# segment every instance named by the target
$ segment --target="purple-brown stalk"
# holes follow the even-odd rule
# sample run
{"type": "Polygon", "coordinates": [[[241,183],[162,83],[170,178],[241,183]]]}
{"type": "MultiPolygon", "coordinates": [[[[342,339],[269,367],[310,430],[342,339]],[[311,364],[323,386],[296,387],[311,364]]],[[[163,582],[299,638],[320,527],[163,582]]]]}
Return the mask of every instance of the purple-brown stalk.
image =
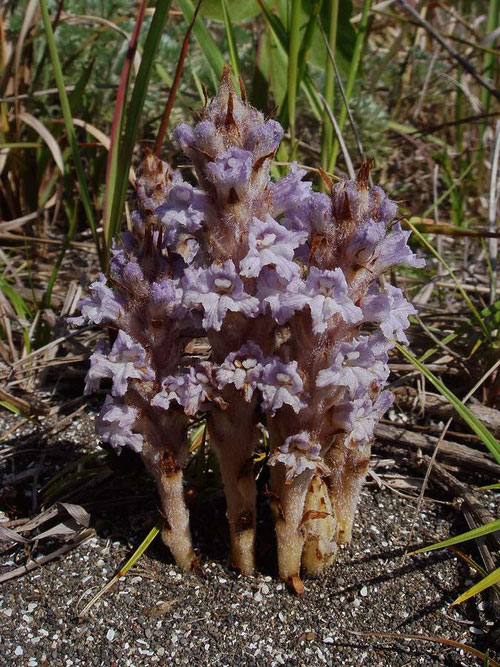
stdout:
{"type": "Polygon", "coordinates": [[[91,322],[119,330],[111,350],[101,343],[92,356],[85,391],[95,390],[103,377],[113,382],[96,423],[97,432],[118,451],[125,445],[140,453],[158,488],[166,521],[162,536],[181,568],[191,569],[194,559],[181,470],[187,456],[187,432],[191,417],[205,414],[211,443],[218,455],[227,498],[232,564],[246,574],[253,572],[256,492],[252,458],[260,440],[259,422],[269,431],[272,503],[275,516],[280,576],[298,585],[300,570],[316,574],[334,559],[339,544],[349,542],[358,498],[368,466],[374,426],[393,401],[391,394],[383,389],[389,375],[387,354],[397,341],[407,342],[404,331],[414,310],[399,289],[379,279],[394,264],[422,265],[407,245],[408,235],[395,220],[396,206],[379,187],[369,186],[368,165],[363,165],[356,180],[334,184],[329,195],[315,193],[297,165],[279,182],[270,181],[270,166],[283,134],[280,126],[236,96],[229,70],[225,70],[217,97],[206,106],[193,127],[182,123],[174,132],[175,140],[194,166],[199,186],[193,187],[167,165],[151,155],[146,157],[138,176],[137,203],[132,232],[125,232],[115,247],[108,280],[102,274],[81,304],[82,315],[74,323],[91,322]],[[191,340],[207,337],[211,352],[207,359],[194,359],[183,353],[191,340]]]}

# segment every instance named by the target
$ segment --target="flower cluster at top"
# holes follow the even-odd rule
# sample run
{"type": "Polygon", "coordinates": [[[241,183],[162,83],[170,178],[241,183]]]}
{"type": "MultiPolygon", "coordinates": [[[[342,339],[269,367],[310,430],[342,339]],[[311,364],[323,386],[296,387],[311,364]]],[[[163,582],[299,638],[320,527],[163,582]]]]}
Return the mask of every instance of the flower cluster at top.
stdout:
{"type": "Polygon", "coordinates": [[[418,267],[423,263],[408,246],[408,234],[396,220],[397,207],[378,186],[370,186],[367,164],[362,167],[356,180],[339,181],[328,194],[317,193],[296,163],[281,180],[271,181],[270,168],[282,136],[281,126],[241,100],[234,90],[231,76],[226,70],[217,96],[204,108],[195,125],[181,124],[174,132],[174,140],[194,167],[197,186],[151,154],[146,157],[137,175],[137,205],[130,230],[123,233],[113,248],[109,277],[100,275],[81,304],[81,315],[72,322],[98,324],[119,332],[111,347],[100,344],[91,358],[85,391],[94,391],[103,379],[111,379],[111,388],[97,421],[97,432],[117,450],[127,446],[140,453],[146,445],[181,467],[187,454],[186,433],[190,418],[203,412],[215,421],[222,416],[232,427],[230,447],[216,442],[219,457],[237,456],[239,423],[264,423],[270,434],[270,466],[281,469],[286,485],[306,472],[324,477],[334,474],[332,449],[360,450],[370,445],[375,424],[391,403],[391,394],[383,389],[388,377],[388,354],[397,341],[407,343],[405,330],[414,311],[400,289],[379,279],[391,266],[402,264],[418,267]],[[207,355],[193,355],[192,340],[208,338],[207,355]]]}

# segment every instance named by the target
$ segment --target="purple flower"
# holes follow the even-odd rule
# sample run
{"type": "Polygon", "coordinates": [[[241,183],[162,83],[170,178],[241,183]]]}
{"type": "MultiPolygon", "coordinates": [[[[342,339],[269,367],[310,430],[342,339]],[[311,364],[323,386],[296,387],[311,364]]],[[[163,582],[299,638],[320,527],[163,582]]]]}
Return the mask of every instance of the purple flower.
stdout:
{"type": "Polygon", "coordinates": [[[408,344],[408,340],[403,331],[410,326],[409,315],[416,314],[416,310],[405,298],[402,290],[386,283],[383,290],[379,290],[378,286],[374,282],[361,302],[364,319],[369,322],[378,323],[383,334],[389,339],[395,339],[401,342],[408,344]]]}
{"type": "Polygon", "coordinates": [[[108,395],[98,416],[95,423],[96,432],[103,440],[107,442],[120,454],[122,447],[128,447],[136,452],[141,452],[143,444],[143,439],[142,435],[131,432],[139,416],[138,410],[134,407],[128,405],[121,401],[116,401],[108,395]]]}
{"type": "Polygon", "coordinates": [[[312,183],[301,179],[308,173],[303,169],[299,169],[297,163],[293,161],[289,173],[278,181],[270,184],[269,189],[271,202],[272,212],[275,217],[301,207],[307,206],[312,194],[312,183]]]}
{"type": "Polygon", "coordinates": [[[214,377],[213,366],[210,362],[199,362],[195,365],[190,367],[187,373],[177,376],[168,376],[163,380],[162,389],[152,400],[151,405],[168,410],[172,401],[175,401],[184,408],[186,415],[191,416],[196,414],[205,400],[210,400],[222,407],[226,405],[217,391],[216,381],[214,377]]]}
{"type": "Polygon", "coordinates": [[[329,469],[324,463],[321,458],[321,447],[319,443],[312,441],[310,433],[303,431],[287,438],[282,445],[275,450],[269,458],[268,463],[271,467],[281,462],[286,468],[286,483],[290,484],[293,478],[308,470],[314,471],[317,475],[322,476],[329,474],[329,469]]]}
{"type": "Polygon", "coordinates": [[[370,261],[374,255],[377,255],[377,251],[379,244],[383,243],[386,235],[386,227],[385,223],[375,221],[370,219],[355,231],[349,241],[344,252],[344,262],[354,263],[354,267],[357,265],[362,265],[370,261]]]}
{"type": "Polygon", "coordinates": [[[174,186],[171,190],[167,201],[156,209],[155,213],[162,221],[166,228],[166,239],[168,243],[173,241],[180,228],[192,234],[200,229],[205,218],[208,205],[207,197],[203,192],[194,188],[188,183],[183,182],[174,186]]]}
{"type": "Polygon", "coordinates": [[[269,265],[274,265],[278,274],[288,281],[298,274],[298,266],[293,262],[294,250],[307,239],[307,232],[299,231],[290,231],[270,217],[267,213],[264,221],[254,217],[250,223],[248,239],[249,247],[248,255],[240,262],[240,274],[247,277],[258,277],[263,267],[269,265]]]}
{"type": "Polygon", "coordinates": [[[264,411],[268,411],[273,414],[285,404],[291,406],[293,410],[297,413],[307,405],[301,398],[303,387],[303,381],[297,370],[298,366],[296,360],[286,364],[276,359],[274,359],[265,365],[262,373],[262,377],[258,385],[262,393],[262,407],[264,411]]]}
{"type": "Polygon", "coordinates": [[[187,307],[202,307],[204,311],[203,326],[207,329],[213,329],[219,331],[227,311],[239,312],[248,317],[255,317],[259,311],[259,303],[256,298],[246,293],[241,279],[236,272],[233,260],[228,260],[221,265],[214,263],[209,269],[186,269],[183,281],[184,293],[184,302],[187,307]]]}
{"type": "MultiPolygon", "coordinates": [[[[263,123],[261,122],[255,122],[250,125],[244,142],[244,146],[247,150],[252,151],[253,155],[258,158],[270,155],[274,153],[279,145],[283,135],[283,130],[280,124],[276,121],[271,119],[263,123]]],[[[259,121],[262,117],[260,114],[259,121]]]]}
{"type": "Polygon", "coordinates": [[[386,382],[389,372],[386,362],[388,343],[385,351],[376,338],[374,347],[373,342],[374,337],[362,336],[357,340],[341,344],[333,364],[327,369],[321,370],[318,374],[316,380],[316,386],[320,388],[329,386],[346,388],[350,397],[354,398],[360,389],[369,393],[370,384],[375,381],[377,386],[381,386],[386,382]]]}
{"type": "Polygon", "coordinates": [[[154,396],[151,402],[151,406],[159,407],[167,411],[170,407],[173,400],[180,405],[184,405],[185,395],[186,375],[175,376],[173,375],[168,375],[162,382],[162,387],[160,392],[154,396]]]}
{"type": "Polygon", "coordinates": [[[264,358],[260,347],[252,343],[248,343],[240,348],[237,352],[230,353],[215,373],[219,389],[223,389],[227,384],[233,384],[237,390],[243,390],[244,398],[249,403],[261,377],[263,368],[264,358]]]}
{"type": "Polygon", "coordinates": [[[178,279],[163,279],[162,281],[151,283],[149,295],[150,298],[148,306],[152,319],[157,320],[161,318],[166,317],[177,320],[183,317],[186,313],[186,309],[183,304],[183,292],[178,279]]]}
{"type": "Polygon", "coordinates": [[[101,344],[90,358],[90,367],[86,377],[85,394],[90,393],[98,388],[101,378],[112,378],[112,388],[111,392],[113,396],[122,396],[126,393],[129,379],[137,379],[146,381],[155,379],[155,374],[149,365],[145,349],[138,343],[134,342],[132,338],[123,331],[120,331],[110,352],[106,354],[106,347],[101,344]]]}
{"type": "Polygon", "coordinates": [[[106,277],[100,272],[98,280],[89,286],[90,295],[81,300],[78,305],[81,311],[81,316],[68,318],[68,322],[75,326],[79,326],[86,323],[100,324],[107,322],[116,323],[124,313],[125,309],[125,304],[119,295],[118,295],[106,285],[106,277]]]}
{"type": "Polygon", "coordinates": [[[306,291],[305,284],[303,280],[299,277],[295,277],[288,281],[280,276],[273,270],[268,268],[264,268],[259,277],[257,295],[262,304],[263,309],[269,307],[272,315],[276,322],[281,325],[285,324],[296,312],[308,305],[310,298],[306,291]]]}
{"type": "Polygon", "coordinates": [[[394,400],[392,394],[387,391],[383,391],[377,398],[374,403],[368,398],[361,397],[337,405],[334,411],[334,416],[336,424],[345,431],[357,445],[368,444],[373,438],[373,434],[375,426],[380,418],[390,406],[394,400]]]}
{"type": "Polygon", "coordinates": [[[399,222],[392,227],[392,230],[379,245],[377,249],[377,259],[374,265],[374,270],[378,273],[382,273],[392,266],[399,264],[405,264],[417,268],[422,268],[426,263],[423,258],[418,258],[408,245],[407,241],[411,235],[411,231],[403,231],[399,222]]]}
{"type": "Polygon", "coordinates": [[[312,265],[306,283],[306,288],[310,296],[308,302],[313,322],[313,331],[318,334],[324,332],[327,328],[329,321],[334,315],[339,314],[344,321],[355,324],[362,319],[362,312],[352,301],[348,295],[348,286],[344,275],[340,267],[333,270],[321,270],[312,265]]]}
{"type": "Polygon", "coordinates": [[[240,199],[245,195],[245,191],[248,186],[252,172],[253,156],[251,152],[235,148],[233,148],[217,158],[215,162],[209,162],[206,166],[206,172],[209,179],[223,196],[227,198],[232,189],[240,199]]]}

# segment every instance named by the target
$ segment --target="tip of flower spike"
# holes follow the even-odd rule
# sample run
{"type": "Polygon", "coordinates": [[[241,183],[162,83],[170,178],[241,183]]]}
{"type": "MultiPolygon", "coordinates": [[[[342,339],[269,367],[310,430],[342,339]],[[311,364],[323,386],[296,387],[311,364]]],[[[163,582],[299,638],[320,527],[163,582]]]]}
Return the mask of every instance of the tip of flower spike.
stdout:
{"type": "Polygon", "coordinates": [[[318,169],[319,172],[322,180],[329,190],[330,191],[332,190],[333,186],[333,182],[325,171],[319,166],[318,169]]]}
{"type": "Polygon", "coordinates": [[[365,162],[362,163],[359,169],[356,180],[358,187],[362,189],[368,190],[370,186],[370,172],[373,168],[375,162],[373,156],[370,155],[365,162]]]}

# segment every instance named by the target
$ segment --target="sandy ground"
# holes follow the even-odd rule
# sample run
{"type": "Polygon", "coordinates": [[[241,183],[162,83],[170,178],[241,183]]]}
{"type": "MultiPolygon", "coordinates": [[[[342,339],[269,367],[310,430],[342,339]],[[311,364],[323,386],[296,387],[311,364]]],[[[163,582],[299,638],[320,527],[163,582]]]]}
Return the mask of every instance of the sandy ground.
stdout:
{"type": "MultiPolygon", "coordinates": [[[[96,489],[84,490],[70,501],[80,503],[90,511],[96,535],[64,557],[0,586],[0,663],[7,665],[132,665],[155,664],[178,665],[463,665],[482,664],[463,650],[429,642],[367,637],[356,632],[411,633],[453,639],[483,651],[494,648],[497,633],[485,599],[478,597],[456,608],[449,604],[475,580],[467,566],[448,551],[402,559],[415,508],[415,501],[403,498],[389,489],[368,485],[363,493],[352,546],[342,552],[335,567],[320,579],[307,581],[304,596],[296,598],[274,579],[269,550],[264,548],[260,575],[244,579],[226,567],[227,539],[221,495],[218,490],[194,507],[193,536],[204,557],[199,573],[184,575],[174,566],[159,537],[131,571],[82,618],[77,615],[85,604],[109,579],[146,534],[154,518],[155,492],[147,479],[124,478],[118,487],[108,480],[96,489]]],[[[62,450],[80,454],[95,447],[90,415],[84,415],[47,442],[38,485],[56,472],[62,450]]],[[[429,543],[466,529],[459,511],[449,504],[425,502],[413,543],[429,543]]],[[[26,562],[26,546],[6,547],[4,542],[0,574],[26,562]]],[[[15,457],[7,456],[2,463],[4,480],[20,469],[15,457]]],[[[16,490],[29,504],[32,494],[32,482],[16,490]]],[[[270,534],[264,511],[262,530],[264,543],[270,534]]],[[[49,552],[61,544],[55,540],[44,544],[43,552],[49,552]]],[[[2,416],[3,429],[14,423],[15,418],[2,416]]],[[[2,509],[14,507],[11,493],[2,509]]],[[[493,493],[485,497],[493,512],[493,493]]],[[[40,449],[34,459],[40,464],[40,449]]]]}

